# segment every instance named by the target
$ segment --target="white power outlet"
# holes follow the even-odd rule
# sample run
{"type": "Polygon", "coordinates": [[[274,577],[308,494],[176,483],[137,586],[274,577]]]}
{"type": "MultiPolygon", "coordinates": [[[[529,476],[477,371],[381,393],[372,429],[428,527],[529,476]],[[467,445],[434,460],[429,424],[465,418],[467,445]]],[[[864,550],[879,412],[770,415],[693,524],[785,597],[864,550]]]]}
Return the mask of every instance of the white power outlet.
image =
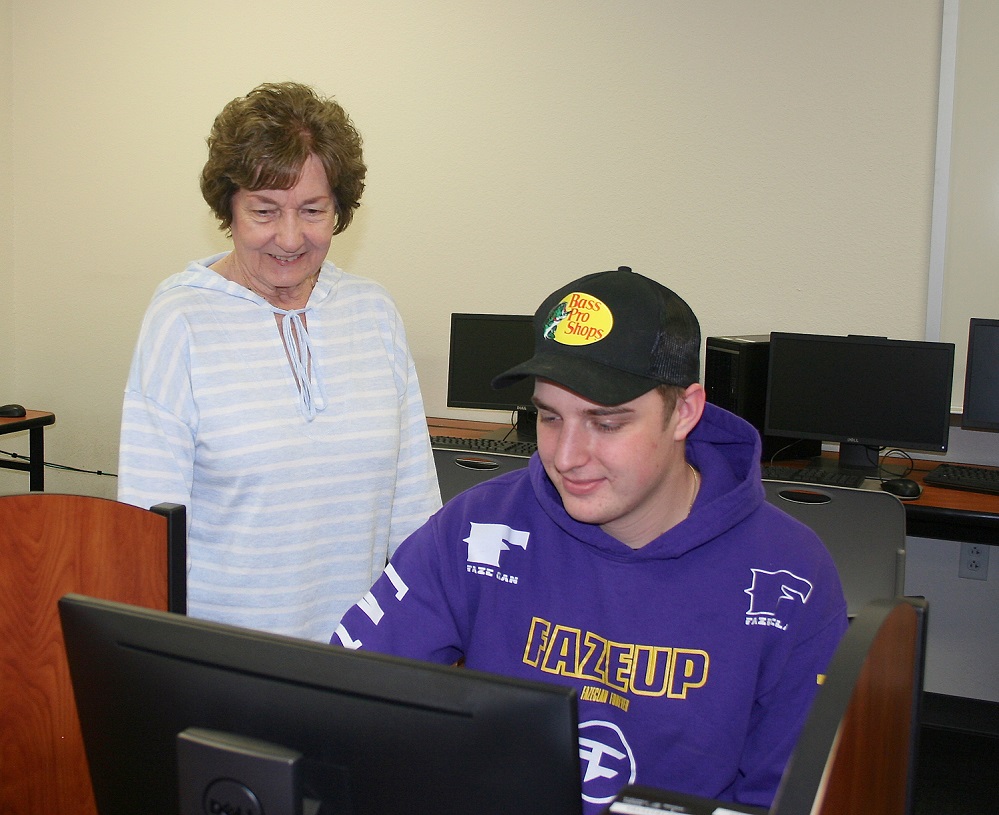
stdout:
{"type": "Polygon", "coordinates": [[[981,580],[987,580],[988,572],[989,552],[990,546],[986,544],[972,543],[962,543],[961,546],[958,576],[962,578],[981,580]]]}

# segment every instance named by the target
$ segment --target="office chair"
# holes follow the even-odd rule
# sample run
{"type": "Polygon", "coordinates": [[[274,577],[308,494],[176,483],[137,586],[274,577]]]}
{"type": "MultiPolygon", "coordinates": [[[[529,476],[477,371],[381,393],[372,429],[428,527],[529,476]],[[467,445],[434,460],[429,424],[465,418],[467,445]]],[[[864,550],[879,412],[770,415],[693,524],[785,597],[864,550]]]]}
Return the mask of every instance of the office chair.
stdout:
{"type": "Polygon", "coordinates": [[[636,786],[624,789],[617,799],[633,805],[636,812],[647,802],[651,810],[685,811],[693,815],[707,815],[719,811],[773,815],[843,815],[848,812],[869,815],[908,815],[912,808],[925,654],[927,602],[917,598],[878,599],[860,610],[836,650],[785,771],[770,810],[727,803],[701,797],[636,786]]]}
{"type": "Polygon", "coordinates": [[[186,609],[186,508],[176,504],[160,504],[148,510],[101,498],[46,493],[0,496],[0,812],[28,815],[56,812],[90,815],[96,813],[57,612],[57,600],[71,591],[183,614],[186,609]]]}
{"type": "Polygon", "coordinates": [[[839,572],[851,618],[870,601],[903,595],[905,555],[905,510],[900,500],[892,495],[879,491],[830,486],[816,486],[773,480],[763,480],[767,501],[812,528],[823,542],[831,554],[839,572]]]}

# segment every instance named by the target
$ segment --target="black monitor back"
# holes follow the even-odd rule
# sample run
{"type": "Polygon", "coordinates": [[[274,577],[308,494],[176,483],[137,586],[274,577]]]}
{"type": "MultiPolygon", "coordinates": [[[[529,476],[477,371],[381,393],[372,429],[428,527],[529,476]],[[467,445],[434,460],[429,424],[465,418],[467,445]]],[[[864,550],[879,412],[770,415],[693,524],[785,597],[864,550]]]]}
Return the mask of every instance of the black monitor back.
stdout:
{"type": "Polygon", "coordinates": [[[575,690],[277,636],[70,594],[59,602],[70,669],[100,815],[124,815],[139,812],[178,815],[177,736],[193,727],[265,742],[302,755],[303,792],[310,802],[322,802],[316,815],[380,815],[395,811],[413,815],[474,812],[478,815],[579,815],[581,808],[575,690]]]}
{"type": "Polygon", "coordinates": [[[999,430],[999,319],[970,318],[963,408],[961,424],[963,428],[975,430],[999,430]]]}

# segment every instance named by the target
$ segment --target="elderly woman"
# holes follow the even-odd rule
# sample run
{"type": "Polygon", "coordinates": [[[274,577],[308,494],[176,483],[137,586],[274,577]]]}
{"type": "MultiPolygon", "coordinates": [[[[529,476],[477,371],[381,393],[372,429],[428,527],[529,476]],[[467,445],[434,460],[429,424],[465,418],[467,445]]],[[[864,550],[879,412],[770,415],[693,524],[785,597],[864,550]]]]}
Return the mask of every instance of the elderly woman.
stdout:
{"type": "Polygon", "coordinates": [[[196,261],[159,285],[145,314],[124,397],[119,466],[119,500],[144,507],[165,501],[187,505],[189,525],[188,612],[193,616],[327,642],[342,612],[367,590],[396,546],[441,505],[418,380],[400,316],[389,294],[375,282],[345,273],[326,260],[332,239],[349,225],[365,184],[360,137],[340,105],[300,84],[265,84],[224,106],[207,138],[209,156],[201,177],[202,194],[232,241],[232,251],[196,261]]]}

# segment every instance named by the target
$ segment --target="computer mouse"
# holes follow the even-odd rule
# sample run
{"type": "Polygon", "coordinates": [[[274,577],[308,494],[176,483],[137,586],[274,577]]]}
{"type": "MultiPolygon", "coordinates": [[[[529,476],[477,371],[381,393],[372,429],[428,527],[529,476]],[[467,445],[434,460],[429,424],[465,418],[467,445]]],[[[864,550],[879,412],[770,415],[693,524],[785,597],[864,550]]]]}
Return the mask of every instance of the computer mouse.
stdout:
{"type": "Polygon", "coordinates": [[[24,407],[18,404],[7,404],[0,407],[0,417],[7,418],[18,418],[26,416],[26,411],[24,407]]]}
{"type": "Polygon", "coordinates": [[[916,481],[906,478],[896,478],[886,480],[881,482],[881,489],[904,500],[910,500],[918,498],[921,494],[922,488],[916,481]]]}

